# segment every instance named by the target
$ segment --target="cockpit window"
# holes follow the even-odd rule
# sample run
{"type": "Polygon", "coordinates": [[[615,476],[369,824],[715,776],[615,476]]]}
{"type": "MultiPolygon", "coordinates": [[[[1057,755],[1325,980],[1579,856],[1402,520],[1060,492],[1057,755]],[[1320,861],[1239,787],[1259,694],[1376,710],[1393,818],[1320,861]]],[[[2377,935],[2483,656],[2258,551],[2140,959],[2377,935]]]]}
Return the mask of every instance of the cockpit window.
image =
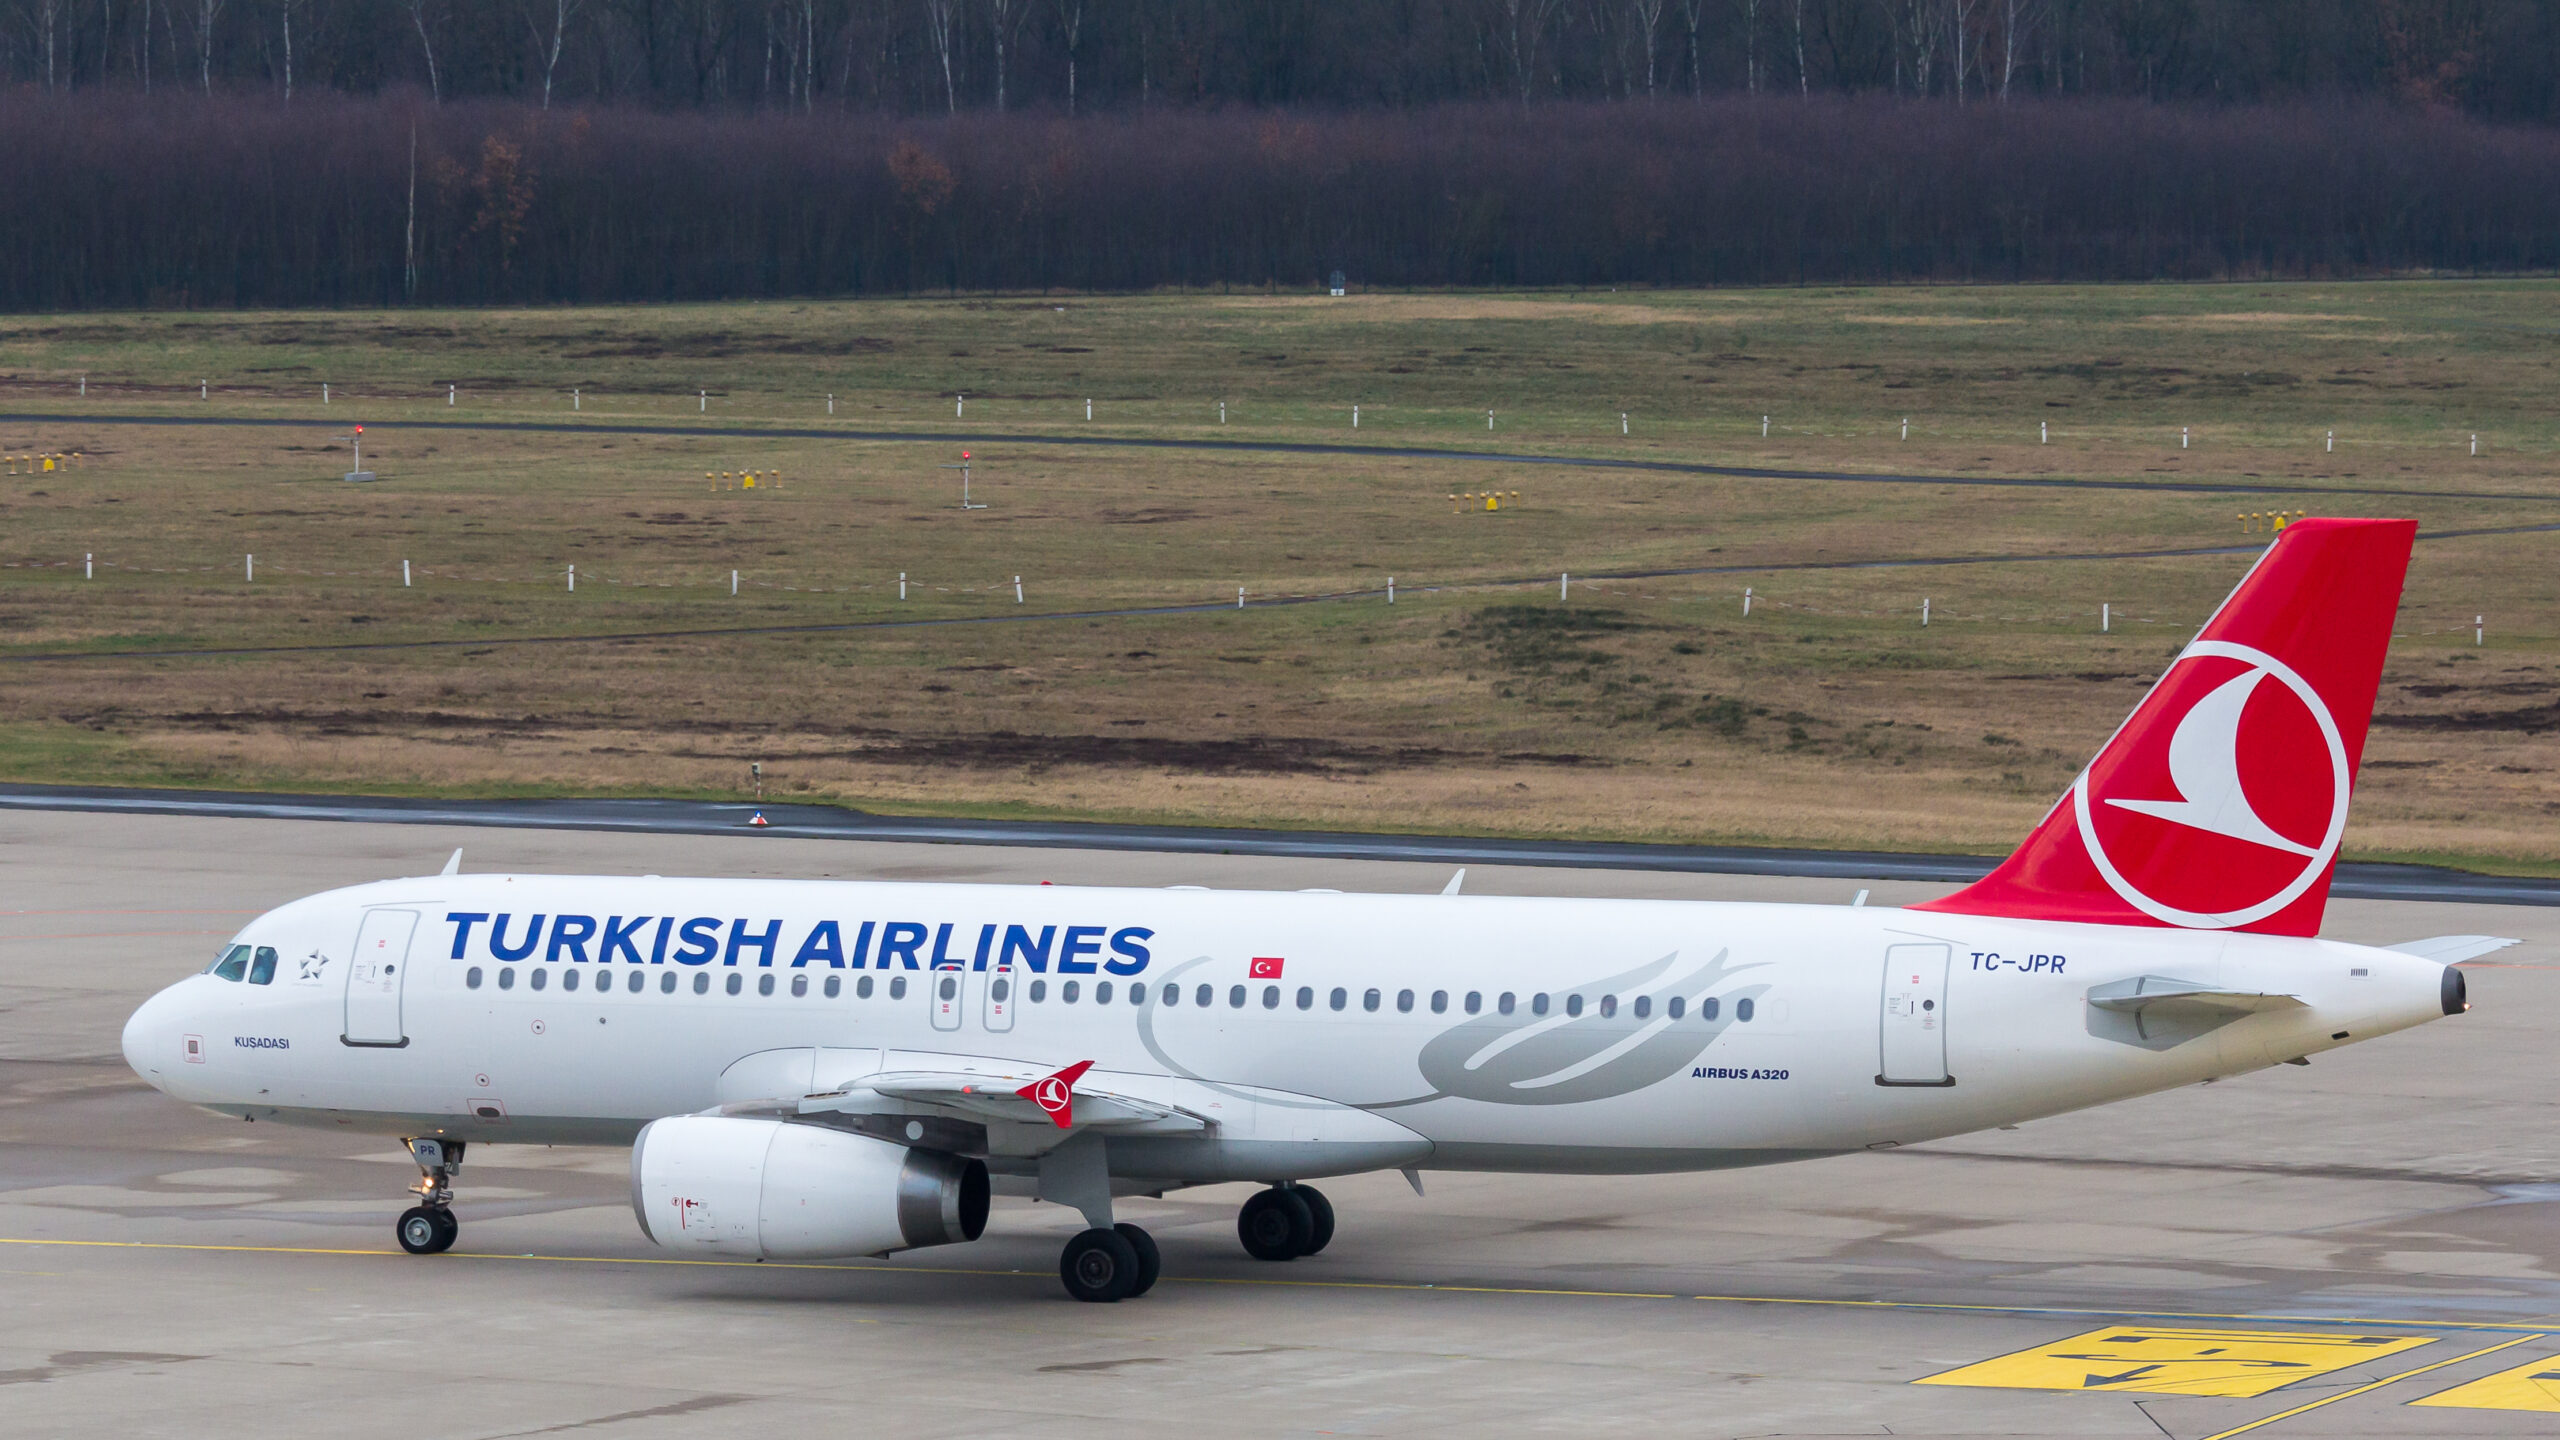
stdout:
{"type": "Polygon", "coordinates": [[[274,947],[256,947],[247,978],[249,983],[255,985],[266,985],[272,983],[278,962],[278,952],[274,947]]]}
{"type": "Polygon", "coordinates": [[[209,972],[219,978],[231,981],[239,981],[243,978],[252,955],[252,947],[245,945],[234,945],[221,955],[210,968],[209,972]]]}

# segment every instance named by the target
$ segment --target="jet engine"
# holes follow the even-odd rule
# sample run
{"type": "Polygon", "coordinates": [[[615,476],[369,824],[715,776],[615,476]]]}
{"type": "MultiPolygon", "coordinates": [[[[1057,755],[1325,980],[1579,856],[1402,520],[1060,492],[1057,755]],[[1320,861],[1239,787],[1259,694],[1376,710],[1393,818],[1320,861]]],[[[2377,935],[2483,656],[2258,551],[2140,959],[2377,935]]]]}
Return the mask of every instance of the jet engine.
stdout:
{"type": "Polygon", "coordinates": [[[979,1161],[812,1125],[744,1117],[682,1116],[657,1120],[644,1127],[634,1145],[632,1164],[633,1207],[645,1234],[663,1248],[773,1260],[876,1255],[979,1238],[989,1213],[990,1189],[986,1167],[979,1161]]]}

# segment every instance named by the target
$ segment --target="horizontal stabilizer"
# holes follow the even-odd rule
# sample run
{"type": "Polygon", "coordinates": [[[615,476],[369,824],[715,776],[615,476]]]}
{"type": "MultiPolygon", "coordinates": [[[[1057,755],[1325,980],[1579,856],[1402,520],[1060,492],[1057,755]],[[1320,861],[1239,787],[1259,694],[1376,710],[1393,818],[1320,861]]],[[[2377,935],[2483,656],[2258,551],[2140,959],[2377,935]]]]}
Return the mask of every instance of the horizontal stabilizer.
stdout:
{"type": "Polygon", "coordinates": [[[2304,1002],[2290,994],[2226,990],[2205,984],[2156,975],[2147,975],[2092,987],[2087,998],[2093,1007],[2120,1013],[2139,1013],[2162,1005],[2175,1008],[2225,1012],[2233,1016],[2301,1006],[2304,1002]]]}
{"type": "Polygon", "coordinates": [[[2384,948],[2449,965],[2477,958],[2520,943],[2517,939],[2480,935],[2448,935],[2409,941],[2384,948]]]}

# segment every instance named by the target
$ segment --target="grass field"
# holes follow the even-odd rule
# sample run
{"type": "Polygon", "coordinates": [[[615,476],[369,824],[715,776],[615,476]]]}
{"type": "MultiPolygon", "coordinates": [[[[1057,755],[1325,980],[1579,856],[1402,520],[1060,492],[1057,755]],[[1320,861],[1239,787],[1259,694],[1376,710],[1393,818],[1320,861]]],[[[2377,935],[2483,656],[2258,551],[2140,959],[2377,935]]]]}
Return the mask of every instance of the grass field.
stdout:
{"type": "MultiPolygon", "coordinates": [[[[0,422],[0,451],[82,453],[72,468],[0,480],[0,658],[0,696],[0,775],[15,779],[447,793],[740,793],[756,760],[779,793],[892,810],[1995,850],[2029,824],[2246,565],[2245,554],[2060,561],[2041,556],[2245,545],[2242,513],[2415,514],[2429,531],[2560,524],[2550,283],[1532,295],[1034,297],[461,314],[92,315],[0,318],[0,410],[300,420],[308,429],[0,422]],[[1848,472],[2132,481],[2152,488],[2076,489],[1738,478],[1437,459],[1067,446],[1030,435],[1368,443],[1848,472]],[[403,420],[839,427],[947,433],[949,443],[400,429],[403,420]],[[1190,614],[728,636],[679,633],[1232,601],[1242,586],[1255,607],[1190,614]],[[438,648],[158,657],[119,652],[467,640],[438,648]],[[343,485],[344,429],[362,421],[374,486],[343,485]],[[1800,568],[1995,555],[2014,564],[1800,568]],[[956,508],[963,434],[982,511],[956,508]],[[530,639],[637,633],[656,638],[539,645],[530,639]],[[1448,499],[1502,490],[1496,515],[1448,499]]],[[[2349,851],[2560,872],[2560,584],[2550,531],[2426,541],[2414,566],[2349,851]]]]}

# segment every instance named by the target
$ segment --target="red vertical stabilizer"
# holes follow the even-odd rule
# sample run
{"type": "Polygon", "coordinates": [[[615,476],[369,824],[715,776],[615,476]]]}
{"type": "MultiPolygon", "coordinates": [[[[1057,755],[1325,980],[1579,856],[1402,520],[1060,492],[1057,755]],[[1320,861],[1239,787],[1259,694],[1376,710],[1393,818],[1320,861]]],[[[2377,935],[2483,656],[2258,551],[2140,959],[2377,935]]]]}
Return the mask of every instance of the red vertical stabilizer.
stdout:
{"type": "Polygon", "coordinates": [[[1917,910],[2114,924],[2154,925],[2308,936],[2318,931],[2416,529],[2414,520],[2311,519],[2288,526],[2021,847],[1983,880],[1917,910]]]}

